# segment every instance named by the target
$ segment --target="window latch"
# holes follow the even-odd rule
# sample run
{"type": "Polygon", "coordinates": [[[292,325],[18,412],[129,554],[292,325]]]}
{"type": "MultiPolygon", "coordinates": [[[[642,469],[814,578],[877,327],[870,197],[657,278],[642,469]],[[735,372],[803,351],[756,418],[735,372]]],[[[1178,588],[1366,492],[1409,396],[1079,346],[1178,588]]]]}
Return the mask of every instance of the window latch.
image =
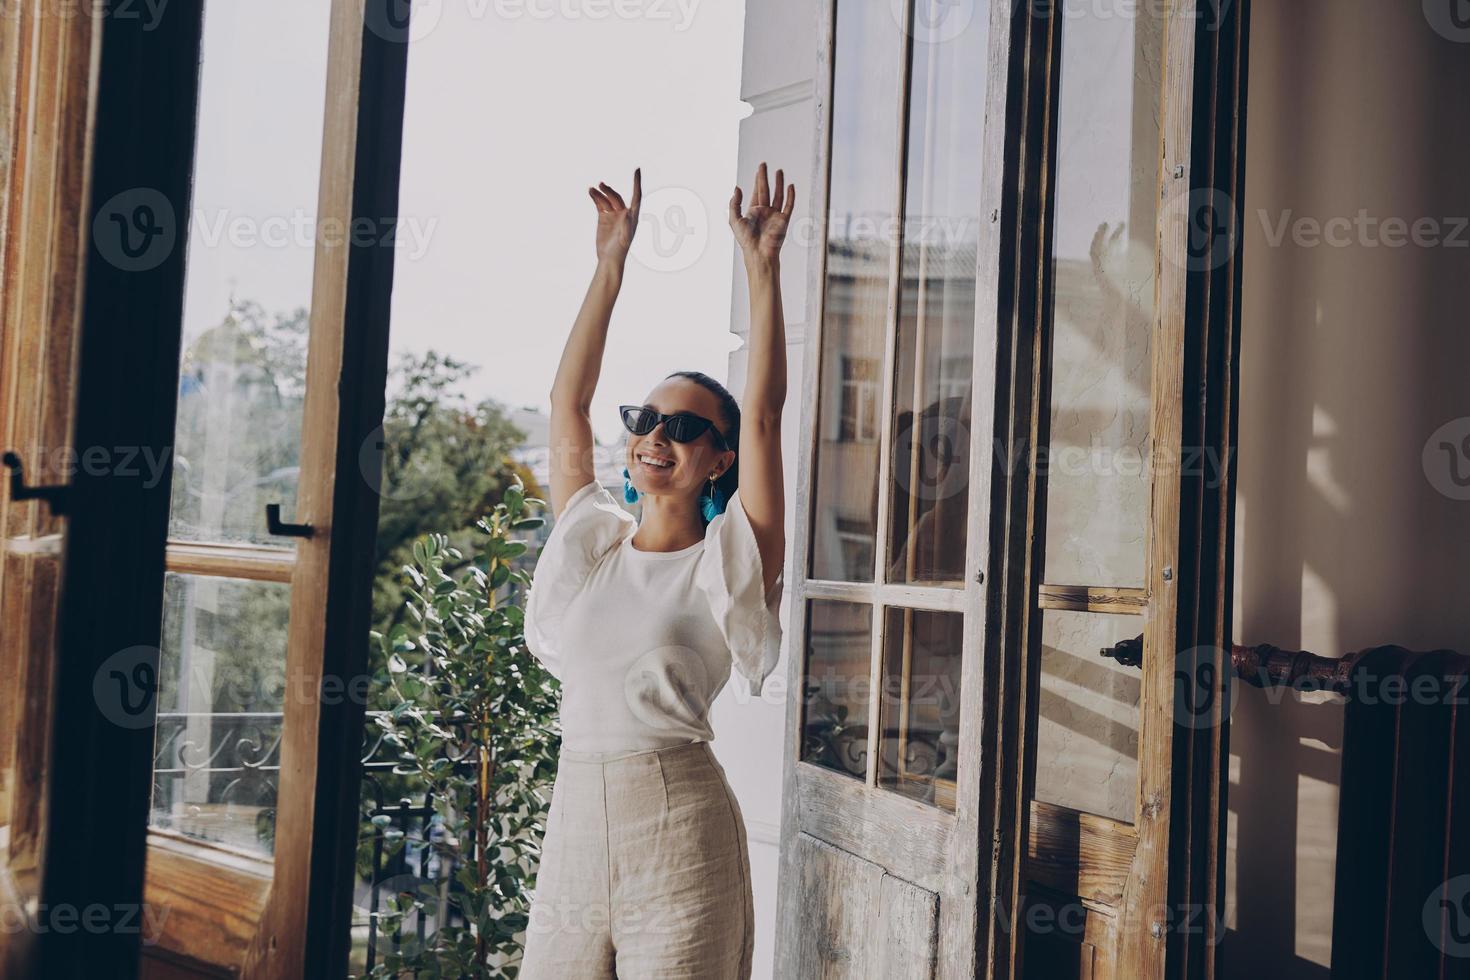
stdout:
{"type": "Polygon", "coordinates": [[[308,524],[302,524],[286,523],[281,520],[281,505],[272,503],[266,506],[266,518],[268,531],[272,536],[310,538],[314,535],[314,528],[308,524]]]}
{"type": "Polygon", "coordinates": [[[71,488],[64,485],[31,487],[26,485],[24,466],[20,456],[11,450],[3,454],[3,465],[10,470],[10,500],[15,501],[37,500],[46,503],[52,516],[63,516],[66,512],[66,498],[71,488]]]}

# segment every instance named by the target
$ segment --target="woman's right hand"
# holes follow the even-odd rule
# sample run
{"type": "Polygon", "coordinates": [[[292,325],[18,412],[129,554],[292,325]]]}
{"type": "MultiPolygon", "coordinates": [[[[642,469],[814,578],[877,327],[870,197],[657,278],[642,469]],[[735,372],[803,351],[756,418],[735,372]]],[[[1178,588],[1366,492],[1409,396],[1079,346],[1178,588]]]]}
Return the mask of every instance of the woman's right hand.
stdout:
{"type": "Polygon", "coordinates": [[[596,233],[596,255],[599,263],[613,262],[621,265],[626,259],[638,226],[641,203],[641,168],[635,169],[631,203],[626,203],[621,195],[605,182],[594,188],[589,186],[589,193],[598,211],[598,220],[596,233]]]}

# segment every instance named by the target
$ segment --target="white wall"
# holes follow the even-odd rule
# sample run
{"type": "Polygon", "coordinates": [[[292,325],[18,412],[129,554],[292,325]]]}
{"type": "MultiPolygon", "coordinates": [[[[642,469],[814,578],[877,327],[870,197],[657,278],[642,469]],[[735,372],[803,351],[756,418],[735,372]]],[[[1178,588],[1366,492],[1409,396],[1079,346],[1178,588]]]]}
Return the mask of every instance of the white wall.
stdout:
{"type": "MultiPolygon", "coordinates": [[[[1421,3],[1382,3],[1377,0],[1254,0],[1250,59],[1238,514],[1237,639],[1336,655],[1379,644],[1470,649],[1469,502],[1447,496],[1449,458],[1423,449],[1443,423],[1470,417],[1470,330],[1470,230],[1459,229],[1457,245],[1389,247],[1376,231],[1340,247],[1271,240],[1282,219],[1352,217],[1435,219],[1447,233],[1470,214],[1470,133],[1464,115],[1470,84],[1470,33],[1458,44],[1433,31],[1421,3]]],[[[1228,924],[1239,932],[1225,940],[1228,977],[1325,978],[1330,949],[1342,709],[1290,699],[1274,706],[1262,692],[1246,691],[1233,717],[1228,924]]]]}

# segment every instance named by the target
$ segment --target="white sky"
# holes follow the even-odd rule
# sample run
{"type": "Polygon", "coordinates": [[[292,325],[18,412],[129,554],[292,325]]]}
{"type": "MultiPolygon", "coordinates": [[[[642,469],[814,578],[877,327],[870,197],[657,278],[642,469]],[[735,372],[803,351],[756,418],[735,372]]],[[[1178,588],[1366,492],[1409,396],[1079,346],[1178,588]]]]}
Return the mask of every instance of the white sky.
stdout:
{"type": "MultiPolygon", "coordinates": [[[[691,368],[725,379],[728,353],[738,341],[728,332],[733,249],[724,211],[735,181],[738,123],[749,111],[738,99],[743,0],[415,0],[400,209],[402,228],[393,300],[393,349],[435,349],[482,367],[468,392],[517,406],[544,407],[559,355],[592,270],[595,211],[585,189],[600,179],[629,194],[633,167],[644,168],[645,213],[612,329],[594,413],[594,428],[604,441],[620,437],[615,405],[639,400],[668,371],[691,368]]],[[[279,312],[308,304],[311,266],[310,239],[286,229],[315,212],[324,81],[327,0],[211,0],[207,8],[202,106],[186,312],[186,337],[219,322],[233,294],[279,312]]]]}

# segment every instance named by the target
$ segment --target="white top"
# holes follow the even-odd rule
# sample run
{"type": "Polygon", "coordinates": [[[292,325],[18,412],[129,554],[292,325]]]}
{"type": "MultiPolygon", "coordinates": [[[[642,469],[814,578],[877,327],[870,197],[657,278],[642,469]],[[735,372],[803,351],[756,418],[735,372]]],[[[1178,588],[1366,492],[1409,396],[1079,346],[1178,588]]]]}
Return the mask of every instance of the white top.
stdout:
{"type": "Polygon", "coordinates": [[[779,658],[781,631],[778,613],[784,574],[764,596],[762,566],[756,539],[737,491],[707,528],[704,540],[676,552],[645,552],[632,546],[636,522],[596,479],[572,494],[538,558],[525,613],[526,646],[563,685],[561,715],[564,749],[580,752],[611,752],[657,748],[714,738],[708,719],[709,707],[736,668],[755,697],[779,658]]]}

